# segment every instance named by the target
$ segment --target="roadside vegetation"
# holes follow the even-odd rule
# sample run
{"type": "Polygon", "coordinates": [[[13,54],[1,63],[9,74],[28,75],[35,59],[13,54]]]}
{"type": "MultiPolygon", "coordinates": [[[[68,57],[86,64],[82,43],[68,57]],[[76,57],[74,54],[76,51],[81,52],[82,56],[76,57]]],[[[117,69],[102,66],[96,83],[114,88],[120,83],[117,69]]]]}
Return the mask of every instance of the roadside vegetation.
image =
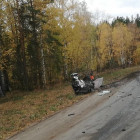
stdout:
{"type": "Polygon", "coordinates": [[[0,0],[0,89],[5,91],[3,87],[8,87],[11,92],[7,93],[5,97],[0,98],[0,139],[4,139],[22,130],[30,125],[46,118],[52,115],[58,111],[79,101],[90,95],[91,94],[76,96],[75,95],[69,82],[71,72],[76,72],[82,74],[88,71],[96,71],[98,77],[104,77],[104,84],[108,84],[114,81],[116,81],[126,76],[130,73],[139,70],[140,60],[140,17],[138,14],[131,17],[133,18],[115,17],[110,24],[109,20],[111,19],[101,20],[98,24],[96,21],[98,16],[89,12],[85,2],[78,2],[75,0],[0,0]],[[1,74],[5,72],[7,75],[1,74]],[[3,85],[4,81],[8,81],[3,85]]]}
{"type": "MultiPolygon", "coordinates": [[[[9,137],[34,124],[51,116],[57,112],[65,108],[70,106],[75,103],[79,102],[81,100],[95,93],[95,92],[88,94],[76,96],[74,93],[70,83],[67,83],[63,84],[57,85],[50,89],[46,90],[37,90],[30,92],[22,92],[16,91],[9,93],[7,93],[6,97],[0,98],[0,138],[1,140],[9,137]]],[[[102,73],[98,73],[96,74],[100,77],[104,77],[104,84],[108,84],[121,79],[133,72],[139,71],[140,70],[140,66],[136,66],[138,67],[132,67],[124,69],[116,69],[109,71],[107,71],[102,73]]]]}
{"type": "Polygon", "coordinates": [[[121,67],[128,67],[140,64],[140,17],[138,14],[131,17],[133,18],[115,17],[110,24],[109,19],[102,19],[100,23],[96,23],[97,17],[96,13],[90,13],[85,2],[78,2],[75,0],[13,0],[0,0],[0,70],[6,70],[8,74],[11,88],[14,90],[23,90],[27,91],[42,88],[48,88],[48,85],[52,85],[64,80],[67,80],[72,72],[78,72],[78,73],[90,70],[94,70],[98,72],[121,67]]]}
{"type": "Polygon", "coordinates": [[[109,84],[113,82],[115,82],[126,77],[130,74],[135,72],[140,71],[140,66],[134,66],[136,67],[131,67],[127,68],[110,70],[100,73],[100,77],[104,77],[104,83],[105,85],[109,84]]]}

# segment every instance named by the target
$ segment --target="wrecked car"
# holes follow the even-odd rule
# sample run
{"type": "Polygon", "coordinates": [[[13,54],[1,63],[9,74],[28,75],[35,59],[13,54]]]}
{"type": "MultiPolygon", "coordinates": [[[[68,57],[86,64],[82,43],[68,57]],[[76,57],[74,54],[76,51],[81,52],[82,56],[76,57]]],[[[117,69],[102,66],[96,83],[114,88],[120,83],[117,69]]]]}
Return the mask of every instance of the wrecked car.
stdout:
{"type": "Polygon", "coordinates": [[[103,82],[103,78],[98,78],[95,80],[91,80],[89,76],[84,77],[84,79],[83,80],[79,79],[78,73],[73,73],[71,74],[72,82],[72,86],[74,90],[75,94],[85,93],[89,93],[93,91],[101,86],[103,82]]]}

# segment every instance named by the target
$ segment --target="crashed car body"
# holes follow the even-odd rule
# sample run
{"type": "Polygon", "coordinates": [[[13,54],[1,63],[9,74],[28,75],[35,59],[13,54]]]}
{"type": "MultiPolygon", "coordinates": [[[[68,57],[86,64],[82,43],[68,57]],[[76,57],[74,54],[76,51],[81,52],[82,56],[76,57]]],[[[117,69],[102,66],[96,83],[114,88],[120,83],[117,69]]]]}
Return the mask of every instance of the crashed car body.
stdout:
{"type": "Polygon", "coordinates": [[[82,80],[79,79],[78,74],[79,73],[73,73],[71,74],[72,80],[72,86],[75,92],[75,94],[83,93],[87,93],[91,92],[95,89],[99,88],[102,84],[103,80],[103,78],[99,78],[94,81],[89,78],[88,76],[86,77],[82,80]]]}

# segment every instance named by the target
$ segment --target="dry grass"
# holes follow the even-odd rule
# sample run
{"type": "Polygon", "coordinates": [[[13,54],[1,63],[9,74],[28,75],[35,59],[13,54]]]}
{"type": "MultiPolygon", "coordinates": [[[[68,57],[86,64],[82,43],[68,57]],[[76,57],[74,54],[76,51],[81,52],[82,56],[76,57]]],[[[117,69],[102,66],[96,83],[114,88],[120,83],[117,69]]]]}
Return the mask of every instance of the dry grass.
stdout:
{"type": "Polygon", "coordinates": [[[70,85],[68,86],[50,90],[42,91],[37,91],[24,93],[14,92],[10,94],[10,93],[5,97],[0,99],[0,139],[4,139],[24,129],[33,123],[37,122],[46,118],[52,115],[56,112],[65,108],[72,105],[74,103],[88,96],[89,95],[75,96],[75,95],[70,85]]]}
{"type": "Polygon", "coordinates": [[[100,72],[100,77],[104,77],[104,83],[105,85],[111,83],[115,81],[117,81],[125,77],[131,73],[138,71],[140,71],[140,66],[135,66],[137,67],[131,67],[123,69],[117,69],[111,70],[101,73],[100,72]]]}
{"type": "MultiPolygon", "coordinates": [[[[22,130],[34,123],[36,123],[52,115],[58,111],[71,105],[88,96],[90,96],[89,94],[85,95],[77,96],[76,97],[70,85],[66,85],[68,86],[60,86],[59,88],[48,90],[43,91],[43,90],[31,92],[23,92],[25,93],[16,92],[8,93],[6,97],[2,98],[0,98],[0,140],[5,139],[22,130]]],[[[120,79],[126,76],[130,73],[140,70],[140,67],[134,67],[132,68],[122,69],[104,72],[105,73],[100,73],[100,76],[103,76],[105,84],[107,84],[120,79]]]]}

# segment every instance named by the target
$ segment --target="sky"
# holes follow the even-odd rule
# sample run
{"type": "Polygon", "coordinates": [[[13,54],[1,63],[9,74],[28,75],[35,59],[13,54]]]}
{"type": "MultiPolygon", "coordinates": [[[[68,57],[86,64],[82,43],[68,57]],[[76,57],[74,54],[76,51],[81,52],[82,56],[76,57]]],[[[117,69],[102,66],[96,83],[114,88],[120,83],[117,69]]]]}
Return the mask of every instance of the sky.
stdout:
{"type": "Polygon", "coordinates": [[[135,18],[136,14],[140,14],[140,0],[77,0],[80,2],[85,1],[87,4],[88,9],[92,14],[93,12],[93,14],[97,12],[97,11],[100,12],[104,13],[104,14],[109,16],[113,18],[118,16],[123,17],[131,17],[133,15],[135,18]]]}

